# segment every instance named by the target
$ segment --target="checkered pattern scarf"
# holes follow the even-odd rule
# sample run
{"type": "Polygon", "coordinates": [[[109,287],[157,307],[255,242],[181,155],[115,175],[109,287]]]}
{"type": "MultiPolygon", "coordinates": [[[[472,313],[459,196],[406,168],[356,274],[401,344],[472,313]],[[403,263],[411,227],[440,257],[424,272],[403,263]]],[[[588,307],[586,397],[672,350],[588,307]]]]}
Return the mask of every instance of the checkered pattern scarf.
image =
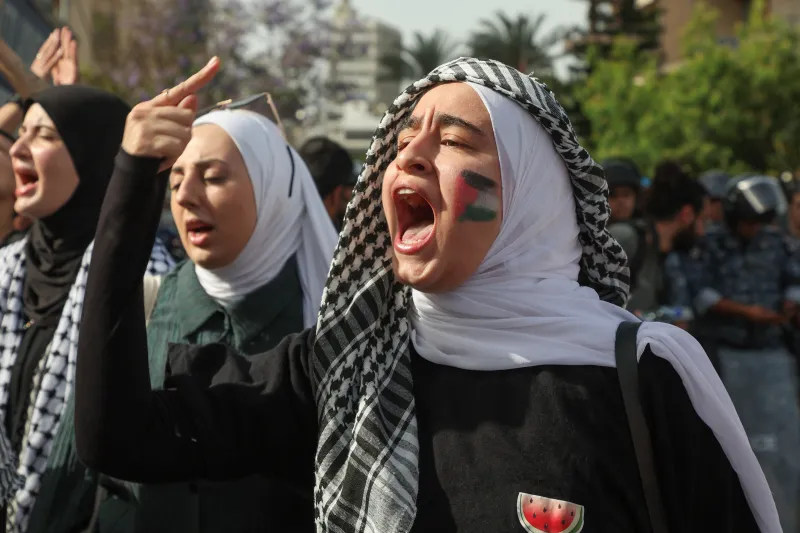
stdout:
{"type": "Polygon", "coordinates": [[[623,248],[605,231],[609,215],[607,186],[602,169],[580,145],[566,113],[543,83],[498,62],[461,58],[436,68],[425,78],[409,86],[392,104],[378,126],[346,215],[339,245],[334,257],[320,311],[311,375],[316,387],[320,432],[316,460],[315,502],[317,531],[329,533],[404,533],[410,531],[415,518],[418,483],[418,439],[409,351],[410,327],[407,312],[410,305],[410,289],[396,282],[392,268],[392,244],[380,201],[383,173],[396,155],[398,127],[425,90],[442,83],[467,81],[485,86],[509,98],[529,112],[550,135],[571,176],[582,245],[581,283],[595,289],[602,299],[623,305],[629,292],[629,273],[623,248]]]}
{"type": "MultiPolygon", "coordinates": [[[[36,373],[26,427],[19,457],[11,459],[11,447],[4,428],[0,426],[0,466],[12,468],[0,474],[0,492],[16,493],[8,507],[7,520],[7,531],[13,533],[24,532],[34,505],[59,426],[73,387],[82,305],[93,245],[90,244],[83,256],[81,267],[71,288],[49,348],[36,373]]],[[[0,355],[0,411],[5,417],[11,374],[24,331],[22,294],[26,267],[25,247],[27,238],[3,248],[0,252],[0,355]]],[[[165,274],[173,268],[174,262],[164,246],[157,242],[146,270],[152,274],[165,274]]]]}

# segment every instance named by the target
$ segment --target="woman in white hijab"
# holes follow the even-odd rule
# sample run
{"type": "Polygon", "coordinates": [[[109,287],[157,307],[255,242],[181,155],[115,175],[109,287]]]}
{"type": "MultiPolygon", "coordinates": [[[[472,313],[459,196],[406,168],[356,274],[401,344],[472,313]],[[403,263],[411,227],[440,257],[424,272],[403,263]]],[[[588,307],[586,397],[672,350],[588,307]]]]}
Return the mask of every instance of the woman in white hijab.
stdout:
{"type": "MultiPolygon", "coordinates": [[[[631,396],[623,402],[615,358],[615,332],[639,321],[618,306],[627,298],[629,278],[623,251],[604,229],[608,219],[607,187],[601,170],[579,144],[562,108],[543,84],[501,63],[463,58],[441,66],[398,97],[380,123],[348,211],[315,329],[291,337],[248,369],[254,388],[203,390],[188,379],[166,392],[150,392],[142,325],[121,321],[135,309],[137,269],[125,269],[122,251],[103,241],[114,267],[93,271],[87,295],[97,335],[80,342],[77,448],[86,462],[131,480],[197,476],[227,478],[255,471],[272,476],[306,476],[309,463],[314,462],[317,532],[376,533],[438,532],[629,533],[648,531],[779,533],[780,527],[770,491],[723,385],[697,342],[682,330],[663,324],[643,324],[628,347],[638,366],[639,389],[631,405],[640,405],[644,420],[626,417],[631,396]],[[236,460],[217,460],[220,449],[236,460]]],[[[232,365],[242,358],[221,346],[196,346],[180,350],[186,356],[216,358],[232,365]]],[[[209,75],[206,70],[183,85],[183,99],[209,75]]],[[[141,198],[146,184],[129,193],[141,198]]]]}
{"type": "MultiPolygon", "coordinates": [[[[194,121],[191,140],[170,171],[171,211],[189,260],[163,279],[146,279],[146,308],[152,308],[148,325],[151,382],[158,388],[175,375],[188,374],[205,383],[236,383],[240,378],[231,369],[198,359],[170,357],[167,345],[221,343],[248,358],[273,348],[283,337],[313,325],[337,237],[305,163],[283,138],[277,126],[263,116],[246,110],[217,110],[194,121]],[[160,284],[154,306],[149,301],[160,284]]],[[[104,531],[140,531],[194,531],[192,524],[202,523],[202,531],[232,533],[268,530],[274,519],[292,525],[291,531],[313,531],[312,487],[270,480],[258,475],[233,483],[176,484],[139,487],[137,495],[109,479],[110,497],[101,504],[98,516],[104,531]]]]}

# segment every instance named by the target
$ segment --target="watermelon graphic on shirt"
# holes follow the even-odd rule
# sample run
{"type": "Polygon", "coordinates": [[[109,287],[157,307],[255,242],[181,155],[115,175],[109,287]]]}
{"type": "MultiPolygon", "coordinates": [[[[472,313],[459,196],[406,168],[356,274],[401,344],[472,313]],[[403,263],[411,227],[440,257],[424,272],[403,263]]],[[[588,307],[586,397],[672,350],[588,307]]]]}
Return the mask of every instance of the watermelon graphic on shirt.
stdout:
{"type": "Polygon", "coordinates": [[[523,527],[530,533],[578,533],[582,531],[584,523],[584,510],[583,506],[560,500],[521,493],[518,497],[517,506],[518,517],[523,527]]]}

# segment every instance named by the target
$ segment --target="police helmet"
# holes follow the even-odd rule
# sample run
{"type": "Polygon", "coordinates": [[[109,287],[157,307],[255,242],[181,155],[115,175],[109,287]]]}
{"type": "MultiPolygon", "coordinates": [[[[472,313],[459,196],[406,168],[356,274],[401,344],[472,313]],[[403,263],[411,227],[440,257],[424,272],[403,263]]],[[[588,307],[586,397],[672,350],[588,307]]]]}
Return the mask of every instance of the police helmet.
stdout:
{"type": "Polygon", "coordinates": [[[634,162],[628,159],[622,158],[606,159],[601,164],[605,172],[606,180],[610,188],[621,187],[629,187],[639,192],[642,185],[642,176],[638,168],[634,162]]]}
{"type": "Polygon", "coordinates": [[[780,183],[776,178],[770,176],[756,175],[743,175],[735,178],[729,182],[723,201],[723,207],[729,222],[737,220],[770,223],[777,217],[785,216],[787,209],[787,202],[780,183]]]}
{"type": "Polygon", "coordinates": [[[722,199],[725,195],[730,179],[730,175],[720,170],[713,170],[705,173],[700,176],[699,180],[708,192],[709,196],[714,199],[722,199]]]}

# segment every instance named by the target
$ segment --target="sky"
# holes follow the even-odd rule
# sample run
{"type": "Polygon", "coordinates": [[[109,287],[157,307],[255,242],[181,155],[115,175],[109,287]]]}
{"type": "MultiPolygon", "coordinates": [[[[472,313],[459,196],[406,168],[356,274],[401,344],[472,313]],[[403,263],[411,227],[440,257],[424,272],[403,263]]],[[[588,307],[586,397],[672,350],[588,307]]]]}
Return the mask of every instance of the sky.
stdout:
{"type": "Polygon", "coordinates": [[[359,12],[367,16],[379,19],[396,27],[403,33],[404,40],[408,41],[415,31],[426,33],[438,28],[445,30],[454,39],[463,41],[476,26],[481,18],[489,17],[499,9],[511,15],[523,13],[533,16],[545,13],[547,29],[563,26],[585,25],[587,12],[586,3],[579,0],[395,0],[350,0],[352,6],[359,12]]]}

